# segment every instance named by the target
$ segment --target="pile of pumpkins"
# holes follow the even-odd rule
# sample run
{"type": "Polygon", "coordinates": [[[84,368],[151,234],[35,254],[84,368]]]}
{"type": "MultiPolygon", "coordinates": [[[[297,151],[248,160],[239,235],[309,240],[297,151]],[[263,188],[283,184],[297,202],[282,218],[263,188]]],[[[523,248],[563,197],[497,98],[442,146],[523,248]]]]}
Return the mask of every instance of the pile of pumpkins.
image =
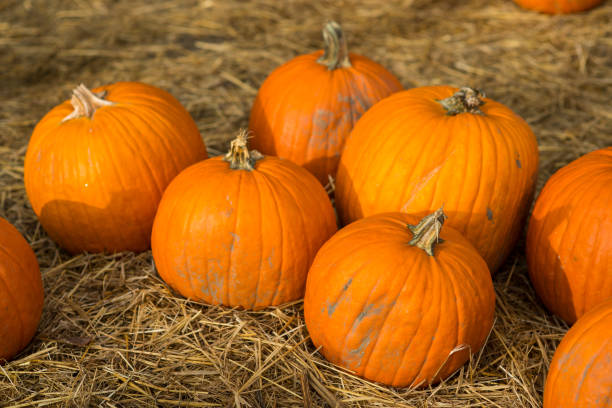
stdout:
{"type": "MultiPolygon", "coordinates": [[[[491,278],[513,248],[521,232],[533,198],[538,166],[538,143],[526,122],[507,107],[468,87],[430,86],[404,90],[395,75],[366,57],[349,53],[340,26],[330,21],[323,30],[326,49],[295,58],[273,71],[262,85],[253,104],[248,131],[240,131],[224,156],[208,158],[205,145],[191,116],[171,94],[150,85],[125,81],[90,90],[82,84],[73,91],[72,99],[53,108],[35,127],[25,158],[24,177],[26,191],[34,212],[50,237],[70,253],[141,251],[151,248],[158,273],[171,288],[188,298],[210,304],[256,310],[304,298],[304,316],[313,343],[328,360],[367,379],[394,386],[426,387],[447,378],[483,347],[494,323],[495,295],[491,278]],[[324,185],[335,182],[335,213],[324,185]]],[[[573,325],[555,353],[545,388],[545,406],[611,406],[612,386],[612,147],[588,153],[552,175],[538,198],[528,228],[526,247],[530,278],[539,297],[549,310],[573,325]]],[[[34,253],[14,227],[0,218],[0,361],[12,358],[27,345],[35,333],[43,306],[42,281],[34,253]]]]}

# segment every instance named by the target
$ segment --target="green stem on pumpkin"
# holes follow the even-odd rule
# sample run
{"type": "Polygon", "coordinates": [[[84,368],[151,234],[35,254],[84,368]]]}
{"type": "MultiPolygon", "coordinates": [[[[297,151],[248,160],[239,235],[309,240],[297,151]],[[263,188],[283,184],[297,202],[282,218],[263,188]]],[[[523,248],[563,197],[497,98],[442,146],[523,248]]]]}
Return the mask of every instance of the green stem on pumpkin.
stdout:
{"type": "Polygon", "coordinates": [[[256,161],[264,157],[261,153],[256,150],[248,151],[248,132],[245,130],[241,130],[235,139],[231,141],[229,150],[224,157],[224,160],[229,163],[231,169],[239,169],[251,171],[253,170],[256,161]]]}
{"type": "Polygon", "coordinates": [[[91,119],[93,116],[96,110],[102,107],[114,105],[114,103],[103,98],[106,96],[106,91],[95,93],[88,89],[84,84],[81,84],[73,90],[71,101],[74,110],[61,121],[64,122],[73,119],[84,117],[91,119]]]}
{"type": "Polygon", "coordinates": [[[470,113],[484,115],[484,113],[478,108],[485,103],[482,99],[486,97],[482,91],[467,87],[463,87],[453,95],[447,98],[438,101],[444,108],[447,112],[447,115],[452,116],[462,113],[470,113]]]}
{"type": "Polygon", "coordinates": [[[330,70],[334,70],[338,68],[346,68],[351,67],[348,50],[345,37],[339,24],[333,21],[329,21],[325,26],[323,30],[323,36],[325,44],[324,54],[316,61],[319,63],[326,66],[330,70]]]}
{"type": "Polygon", "coordinates": [[[443,206],[433,213],[425,217],[416,225],[406,225],[414,235],[409,244],[423,249],[428,255],[433,256],[434,254],[434,247],[437,243],[444,242],[439,236],[440,231],[444,222],[447,218],[446,214],[443,211],[443,206]]]}

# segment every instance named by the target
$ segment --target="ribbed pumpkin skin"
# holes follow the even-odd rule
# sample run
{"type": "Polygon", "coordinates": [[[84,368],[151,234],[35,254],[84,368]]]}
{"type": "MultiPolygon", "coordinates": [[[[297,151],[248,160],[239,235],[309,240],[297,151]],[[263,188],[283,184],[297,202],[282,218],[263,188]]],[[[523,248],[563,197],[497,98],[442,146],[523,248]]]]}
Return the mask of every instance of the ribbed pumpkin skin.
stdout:
{"type": "Polygon", "coordinates": [[[576,322],[565,335],[554,354],[547,376],[544,393],[544,408],[612,408],[612,298],[589,311],[576,322]]]}
{"type": "Polygon", "coordinates": [[[602,3],[603,0],[514,0],[517,4],[524,8],[533,10],[549,14],[563,14],[584,11],[592,8],[602,3]]]}
{"type": "Polygon", "coordinates": [[[447,116],[442,106],[436,101],[452,96],[458,89],[446,86],[432,86],[412,89],[396,93],[373,106],[357,123],[348,140],[339,165],[335,194],[338,213],[344,224],[372,214],[389,211],[407,212],[422,216],[444,205],[444,211],[448,216],[447,225],[460,231],[480,252],[492,273],[497,270],[511,250],[520,232],[533,195],[538,165],[538,150],[535,137],[526,122],[503,105],[485,98],[485,104],[480,108],[484,114],[461,113],[455,116],[447,116]]]}
{"type": "Polygon", "coordinates": [[[367,109],[382,98],[402,89],[399,80],[382,66],[365,57],[350,53],[351,67],[330,70],[325,66],[316,62],[324,51],[319,51],[310,54],[298,56],[273,71],[263,83],[256,97],[251,111],[249,127],[253,132],[252,147],[263,153],[286,158],[304,167],[317,177],[323,185],[328,184],[328,174],[335,176],[339,158],[352,127],[367,109]]]}
{"type": "Polygon", "coordinates": [[[558,171],[547,181],[536,202],[528,228],[526,250],[530,278],[538,295],[549,310],[571,324],[586,312],[612,295],[612,146],[586,154],[558,171]]]}
{"type": "Polygon", "coordinates": [[[328,360],[371,380],[394,386],[422,386],[440,381],[450,375],[468,360],[470,351],[473,355],[482,347],[493,324],[495,295],[490,275],[485,262],[469,242],[457,231],[445,226],[439,235],[445,241],[435,246],[433,258],[421,249],[407,244],[413,236],[405,224],[416,224],[420,218],[402,213],[383,213],[360,220],[340,230],[320,249],[309,272],[304,303],[305,321],[313,343],[328,360]],[[452,352],[461,345],[467,345],[459,351],[452,352]]]}
{"type": "Polygon", "coordinates": [[[303,296],[307,271],[318,249],[336,231],[336,221],[332,206],[322,186],[304,169],[288,161],[273,157],[266,157],[257,161],[253,171],[229,169],[229,164],[218,156],[191,166],[174,179],[164,194],[154,224],[152,238],[153,255],[158,272],[167,284],[186,297],[208,303],[254,309],[280,304],[299,299],[303,296]]]}
{"type": "Polygon", "coordinates": [[[60,122],[74,110],[68,100],[51,110],[37,125],[30,140],[25,160],[24,174],[26,191],[33,209],[44,228],[54,241],[72,253],[87,252],[143,251],[149,247],[151,230],[156,208],[167,185],[182,169],[207,157],[205,145],[192,118],[182,105],[169,93],[149,85],[131,82],[121,82],[97,88],[93,92],[108,91],[106,99],[117,104],[98,109],[92,119],[85,117],[60,122]]]}
{"type": "Polygon", "coordinates": [[[26,347],[36,332],[42,311],[44,298],[41,275],[36,257],[30,246],[17,230],[5,219],[0,218],[0,364],[4,360],[9,360],[26,347]]]}

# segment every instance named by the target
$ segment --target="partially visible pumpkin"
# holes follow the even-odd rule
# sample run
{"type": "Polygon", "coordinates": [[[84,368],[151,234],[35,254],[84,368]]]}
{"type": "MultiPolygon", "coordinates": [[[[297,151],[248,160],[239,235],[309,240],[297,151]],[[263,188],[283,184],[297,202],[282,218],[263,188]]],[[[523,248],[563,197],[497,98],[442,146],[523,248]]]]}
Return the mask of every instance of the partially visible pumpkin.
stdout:
{"type": "Polygon", "coordinates": [[[549,368],[544,391],[544,408],[612,408],[612,297],[581,316],[565,335],[555,352],[549,368]]]}
{"type": "Polygon", "coordinates": [[[41,275],[36,257],[30,246],[17,230],[5,219],[0,218],[0,363],[4,360],[9,360],[26,347],[36,332],[42,312],[44,297],[41,275]]]}
{"type": "Polygon", "coordinates": [[[53,240],[70,252],[141,251],[149,248],[152,223],[159,200],[168,183],[185,167],[207,157],[205,145],[191,116],[177,100],[167,92],[146,84],[130,82],[119,82],[91,90],[81,85],[74,90],[72,99],[57,106],[44,116],[34,129],[26,154],[24,173],[26,191],[31,204],[43,227],[53,240]]]}
{"type": "Polygon", "coordinates": [[[328,176],[335,176],[339,158],[344,146],[345,140],[354,124],[369,107],[379,100],[403,88],[396,77],[380,65],[365,57],[348,52],[344,36],[338,24],[330,21],[324,28],[323,35],[326,45],[324,50],[296,57],[273,71],[264,82],[258,92],[251,111],[249,127],[255,134],[251,145],[262,153],[286,158],[304,167],[316,176],[323,185],[328,184],[328,176]]]}
{"type": "Polygon", "coordinates": [[[319,251],[309,272],[304,303],[305,321],[313,343],[328,360],[345,368],[364,378],[394,386],[427,386],[448,377],[481,349],[493,325],[495,294],[487,265],[472,245],[457,231],[448,227],[441,229],[446,216],[441,209],[420,220],[416,216],[400,213],[379,214],[359,220],[338,231],[319,251]]]}
{"type": "Polygon", "coordinates": [[[269,156],[263,156],[256,151],[248,151],[246,133],[241,133],[232,143],[228,155],[202,161],[184,170],[171,182],[162,199],[153,225],[152,248],[157,271],[166,283],[187,298],[205,302],[249,309],[258,309],[300,299],[303,295],[307,272],[318,249],[337,230],[333,208],[325,190],[307,170],[287,160],[269,156]]]}
{"type": "Polygon", "coordinates": [[[549,310],[571,324],[586,312],[612,295],[612,146],[588,153],[557,171],[546,183],[537,200],[528,227],[526,250],[529,274],[537,294],[549,310]]]}
{"type": "Polygon", "coordinates": [[[396,93],[374,105],[357,123],[348,140],[339,165],[335,194],[337,210],[344,224],[372,214],[389,211],[400,211],[423,216],[444,205],[445,212],[449,215],[448,225],[458,230],[479,250],[492,272],[496,271],[512,249],[522,229],[533,195],[538,165],[538,147],[535,137],[526,122],[505,106],[483,96],[481,92],[468,88],[458,89],[446,86],[426,86],[396,93]]]}
{"type": "Polygon", "coordinates": [[[603,0],[514,0],[517,4],[524,8],[533,10],[549,14],[563,14],[584,11],[592,8],[602,3],[603,0]]]}

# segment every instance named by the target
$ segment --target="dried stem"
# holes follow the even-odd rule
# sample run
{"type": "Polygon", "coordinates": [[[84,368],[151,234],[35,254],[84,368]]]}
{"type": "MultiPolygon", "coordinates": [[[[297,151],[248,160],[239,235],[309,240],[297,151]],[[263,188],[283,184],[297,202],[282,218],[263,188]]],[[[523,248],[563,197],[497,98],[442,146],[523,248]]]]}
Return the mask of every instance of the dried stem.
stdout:
{"type": "Polygon", "coordinates": [[[256,161],[264,157],[263,155],[256,150],[248,151],[248,132],[245,130],[241,130],[235,139],[231,141],[229,150],[224,157],[224,160],[230,163],[230,168],[235,169],[239,169],[252,171],[256,161]]]}
{"type": "Polygon", "coordinates": [[[73,94],[71,99],[71,103],[74,109],[74,111],[64,118],[62,122],[77,118],[86,117],[90,119],[92,118],[96,110],[102,107],[114,105],[113,102],[103,99],[106,95],[106,91],[98,93],[94,93],[83,84],[81,84],[73,90],[73,94]]]}
{"type": "Polygon", "coordinates": [[[433,256],[434,254],[434,246],[438,243],[442,242],[441,238],[438,237],[443,224],[447,217],[443,211],[443,206],[433,213],[425,217],[416,225],[409,225],[407,226],[414,235],[409,244],[423,249],[428,255],[433,256]]]}
{"type": "Polygon", "coordinates": [[[444,108],[447,112],[447,115],[453,116],[462,113],[470,113],[484,115],[484,113],[479,109],[485,102],[481,99],[485,97],[484,92],[467,87],[462,87],[460,90],[450,97],[438,101],[444,108]]]}
{"type": "Polygon", "coordinates": [[[323,36],[325,44],[324,54],[316,61],[319,63],[326,66],[330,71],[338,68],[344,68],[351,67],[348,50],[345,37],[339,24],[333,21],[329,21],[325,26],[323,30],[323,36]]]}

